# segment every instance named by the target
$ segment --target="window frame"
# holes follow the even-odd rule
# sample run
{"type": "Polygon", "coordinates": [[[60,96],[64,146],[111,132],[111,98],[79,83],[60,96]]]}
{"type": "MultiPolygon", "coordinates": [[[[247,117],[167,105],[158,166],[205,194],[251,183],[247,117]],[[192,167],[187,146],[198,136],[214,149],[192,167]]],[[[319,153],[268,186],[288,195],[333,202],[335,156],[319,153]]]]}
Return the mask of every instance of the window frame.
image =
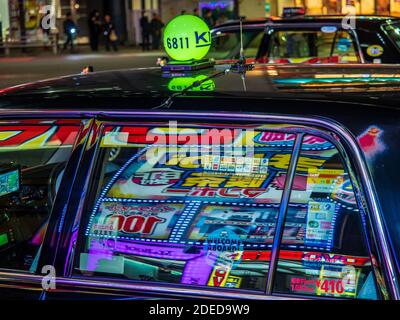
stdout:
{"type": "MultiPolygon", "coordinates": [[[[115,112],[111,111],[102,113],[97,121],[103,121],[108,125],[127,125],[138,121],[159,122],[165,122],[172,118],[189,124],[196,123],[200,120],[208,123],[232,121],[228,124],[233,127],[235,122],[249,124],[253,123],[264,124],[290,124],[299,126],[299,133],[316,135],[324,138],[334,144],[345,161],[344,165],[348,171],[355,188],[355,193],[358,200],[365,205],[366,223],[363,229],[370,257],[372,256],[379,262],[377,266],[382,266],[384,279],[383,290],[378,283],[375,283],[379,298],[385,298],[380,291],[389,289],[389,296],[398,297],[398,291],[394,269],[393,259],[390,252],[376,193],[367,168],[362,152],[351,134],[339,124],[328,119],[313,117],[289,116],[253,114],[215,113],[210,114],[200,113],[170,112],[115,112]]],[[[257,292],[238,289],[233,291],[226,288],[219,288],[188,286],[180,284],[176,285],[158,282],[144,282],[106,277],[88,277],[74,273],[70,270],[66,276],[77,281],[106,281],[117,287],[128,286],[133,289],[148,290],[156,284],[161,291],[177,290],[188,290],[195,295],[200,295],[204,292],[212,292],[217,296],[224,295],[228,297],[237,297],[256,296],[261,298],[282,297],[313,299],[313,296],[306,296],[286,294],[277,294],[265,292],[257,292]]],[[[95,153],[92,152],[88,167],[83,169],[82,174],[87,174],[87,181],[93,174],[95,153]]],[[[80,213],[84,212],[89,200],[81,196],[80,213]]],[[[101,138],[101,131],[97,130],[94,138],[97,147],[101,138]]],[[[82,245],[82,238],[78,238],[77,245],[73,252],[79,252],[82,245]]],[[[374,277],[379,272],[382,278],[382,270],[374,269],[374,277]]],[[[84,225],[80,225],[79,237],[83,234],[84,225]]],[[[84,193],[88,193],[89,183],[85,183],[84,193]]],[[[74,261],[74,267],[77,257],[63,257],[74,261]]],[[[279,131],[286,131],[281,129],[275,129],[279,131]]],[[[322,296],[317,299],[324,299],[322,296]]]]}

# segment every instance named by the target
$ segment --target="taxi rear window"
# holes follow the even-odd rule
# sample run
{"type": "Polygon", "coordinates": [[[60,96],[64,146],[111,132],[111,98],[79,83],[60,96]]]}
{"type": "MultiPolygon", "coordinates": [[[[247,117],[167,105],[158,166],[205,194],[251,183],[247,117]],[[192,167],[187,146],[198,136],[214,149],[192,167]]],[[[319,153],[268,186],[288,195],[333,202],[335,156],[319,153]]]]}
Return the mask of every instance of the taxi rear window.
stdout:
{"type": "MultiPolygon", "coordinates": [[[[295,142],[301,136],[291,131],[292,126],[244,126],[230,127],[225,125],[211,126],[197,124],[174,127],[163,125],[104,126],[92,184],[93,201],[87,205],[88,210],[83,232],[83,245],[77,258],[77,271],[87,276],[100,275],[140,281],[161,282],[177,284],[241,289],[265,292],[277,219],[282,205],[282,195],[287,183],[288,170],[295,142]]],[[[334,223],[337,216],[321,209],[325,200],[315,197],[310,189],[317,184],[315,192],[329,189],[337,203],[331,202],[334,211],[340,212],[339,194],[345,194],[357,209],[349,178],[345,174],[338,151],[332,143],[318,136],[308,135],[302,141],[302,153],[298,160],[298,171],[292,189],[292,197],[288,208],[281,251],[286,254],[280,257],[279,270],[282,264],[290,266],[295,262],[282,260],[299,256],[300,279],[303,273],[314,279],[319,279],[318,265],[326,271],[327,267],[322,263],[316,264],[315,271],[310,271],[306,264],[307,253],[323,253],[364,257],[364,265],[357,283],[354,295],[341,295],[328,292],[327,296],[357,297],[371,271],[361,229],[354,229],[354,234],[340,232],[348,220],[334,223]],[[323,170],[330,170],[343,178],[336,178],[336,189],[330,190],[331,180],[328,172],[323,170]],[[344,192],[343,182],[350,183],[350,187],[344,192]]],[[[304,294],[298,290],[291,290],[287,283],[294,280],[284,273],[276,275],[279,283],[275,290],[279,293],[304,294]]],[[[315,281],[312,294],[317,296],[320,292],[315,281]]],[[[335,279],[339,283],[344,275],[338,272],[335,279]]],[[[358,216],[355,212],[352,216],[357,222],[358,216]]],[[[296,274],[289,268],[288,275],[296,274]]]]}

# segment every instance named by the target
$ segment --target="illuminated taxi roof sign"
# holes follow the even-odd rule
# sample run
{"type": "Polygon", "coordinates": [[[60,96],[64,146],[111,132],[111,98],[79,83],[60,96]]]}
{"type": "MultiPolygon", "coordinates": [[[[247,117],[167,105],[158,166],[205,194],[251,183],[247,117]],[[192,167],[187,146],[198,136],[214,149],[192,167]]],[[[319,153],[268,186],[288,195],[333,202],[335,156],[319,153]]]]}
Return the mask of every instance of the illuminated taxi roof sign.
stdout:
{"type": "Polygon", "coordinates": [[[164,36],[164,47],[170,58],[176,61],[182,61],[201,60],[206,56],[211,46],[211,34],[209,28],[203,19],[192,15],[182,15],[175,18],[168,23],[165,29],[164,36]]]}
{"type": "Polygon", "coordinates": [[[211,67],[216,63],[209,59],[204,59],[210,49],[212,41],[210,30],[204,20],[196,16],[188,15],[182,15],[175,18],[168,23],[164,33],[164,47],[171,60],[167,65],[162,66],[162,70],[171,72],[178,71],[193,71],[211,67]]]}

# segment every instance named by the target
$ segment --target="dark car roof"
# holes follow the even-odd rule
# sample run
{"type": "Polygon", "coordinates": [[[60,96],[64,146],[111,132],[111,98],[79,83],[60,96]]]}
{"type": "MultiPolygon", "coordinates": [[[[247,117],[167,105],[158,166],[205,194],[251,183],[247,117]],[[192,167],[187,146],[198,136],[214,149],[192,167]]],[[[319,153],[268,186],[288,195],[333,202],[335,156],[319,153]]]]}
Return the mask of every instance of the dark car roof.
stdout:
{"type": "MultiPolygon", "coordinates": [[[[304,16],[298,16],[286,18],[280,17],[263,18],[255,19],[247,19],[243,21],[243,24],[248,26],[251,25],[255,25],[262,26],[278,24],[287,24],[302,23],[306,24],[321,23],[341,23],[345,15],[308,15],[304,16]]],[[[375,26],[379,26],[384,23],[400,22],[400,18],[396,17],[389,16],[369,15],[356,15],[355,18],[357,22],[363,25],[375,26]]],[[[216,28],[239,26],[239,20],[232,20],[220,25],[216,26],[216,28]]]]}
{"type": "MultiPolygon", "coordinates": [[[[13,105],[13,101],[26,101],[36,100],[43,104],[53,105],[57,101],[64,102],[67,97],[72,100],[71,107],[78,104],[85,99],[97,99],[101,102],[105,99],[135,101],[139,99],[150,99],[161,100],[179,92],[174,90],[174,80],[178,85],[185,85],[189,82],[207,77],[212,76],[211,86],[197,90],[185,93],[185,97],[237,98],[315,100],[367,104],[380,107],[385,106],[397,109],[400,92],[400,66],[386,65],[318,65],[308,66],[307,65],[257,65],[253,71],[248,71],[244,81],[239,73],[231,72],[223,76],[223,70],[230,66],[224,65],[183,75],[162,73],[160,68],[137,69],[101,72],[84,75],[75,75],[23,85],[11,88],[0,90],[0,107],[9,107],[13,105]]],[[[131,104],[134,109],[137,104],[131,104]]]]}

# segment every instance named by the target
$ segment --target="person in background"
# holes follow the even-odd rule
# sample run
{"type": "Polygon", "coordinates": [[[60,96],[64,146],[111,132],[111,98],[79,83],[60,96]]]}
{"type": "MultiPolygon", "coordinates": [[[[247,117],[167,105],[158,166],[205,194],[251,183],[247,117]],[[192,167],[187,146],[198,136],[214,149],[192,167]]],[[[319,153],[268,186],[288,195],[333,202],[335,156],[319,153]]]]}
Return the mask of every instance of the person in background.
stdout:
{"type": "Polygon", "coordinates": [[[151,24],[152,45],[153,50],[159,50],[160,48],[161,40],[162,28],[164,27],[164,23],[161,20],[161,19],[157,13],[153,13],[153,17],[150,24],[151,24]]]}
{"type": "Polygon", "coordinates": [[[187,13],[187,11],[186,10],[182,10],[181,13],[181,15],[186,15],[187,13]]]}
{"type": "Polygon", "coordinates": [[[94,10],[91,14],[90,17],[88,21],[89,31],[90,45],[91,49],[94,53],[98,51],[99,43],[99,39],[101,31],[101,26],[100,13],[98,10],[94,10]]]}
{"type": "Polygon", "coordinates": [[[104,30],[104,34],[105,46],[107,51],[110,51],[110,46],[115,52],[119,50],[118,49],[117,45],[118,37],[115,28],[114,24],[112,21],[111,15],[107,14],[106,14],[104,18],[104,24],[103,28],[104,30]]]}
{"type": "Polygon", "coordinates": [[[221,13],[219,17],[216,22],[216,25],[220,25],[224,24],[227,20],[227,19],[224,13],[221,13]]]}
{"type": "Polygon", "coordinates": [[[145,51],[149,51],[150,49],[150,23],[148,18],[146,14],[146,11],[142,11],[142,15],[140,20],[140,24],[142,35],[142,50],[145,51]]]}
{"type": "Polygon", "coordinates": [[[0,14],[0,46],[3,45],[3,36],[2,31],[3,33],[2,26],[2,18],[0,14]]]}
{"type": "Polygon", "coordinates": [[[71,54],[74,50],[74,39],[77,33],[77,27],[74,21],[73,21],[71,12],[68,12],[64,21],[63,26],[64,32],[66,36],[66,40],[64,44],[63,51],[64,51],[68,48],[69,44],[71,49],[71,54]]]}
{"type": "Polygon", "coordinates": [[[199,10],[197,7],[193,9],[193,15],[195,16],[199,16],[199,10]]]}
{"type": "Polygon", "coordinates": [[[211,30],[214,26],[214,20],[212,16],[212,12],[211,9],[207,8],[205,11],[204,16],[204,18],[203,18],[206,23],[211,30]]]}

